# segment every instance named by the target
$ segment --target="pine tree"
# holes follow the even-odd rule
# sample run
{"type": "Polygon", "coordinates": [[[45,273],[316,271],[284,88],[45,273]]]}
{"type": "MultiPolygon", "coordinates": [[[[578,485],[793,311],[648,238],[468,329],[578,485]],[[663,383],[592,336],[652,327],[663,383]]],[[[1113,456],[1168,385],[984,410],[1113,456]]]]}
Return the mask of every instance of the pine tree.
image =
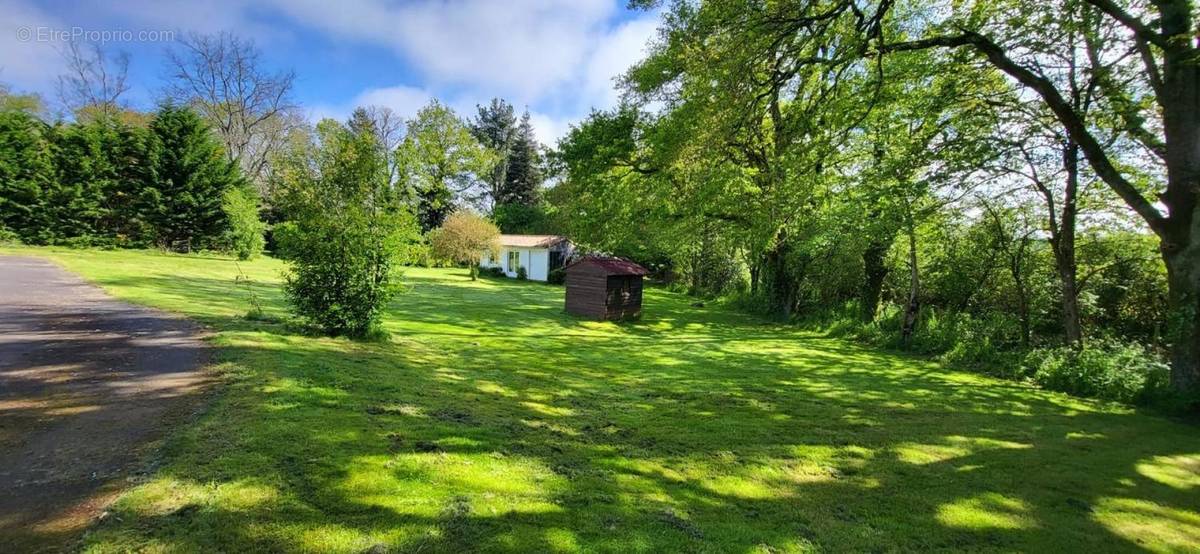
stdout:
{"type": "Polygon", "coordinates": [[[187,250],[217,246],[227,225],[222,205],[227,189],[244,185],[244,180],[235,164],[226,158],[222,149],[199,116],[189,108],[167,104],[160,107],[150,126],[153,141],[152,160],[155,177],[143,196],[147,209],[147,215],[159,244],[173,248],[187,250]]]}
{"type": "Polygon", "coordinates": [[[528,206],[536,205],[540,199],[540,190],[543,178],[542,174],[540,146],[535,137],[529,114],[527,111],[522,117],[521,122],[517,130],[509,160],[506,178],[497,200],[497,204],[518,204],[528,206]]]}
{"type": "Polygon", "coordinates": [[[6,230],[17,233],[23,240],[30,240],[47,222],[38,220],[43,216],[44,192],[53,181],[53,168],[45,125],[24,111],[8,110],[0,112],[0,144],[5,145],[0,150],[0,231],[6,230]]]}
{"type": "Polygon", "coordinates": [[[490,198],[493,205],[499,204],[502,189],[507,181],[507,177],[511,155],[517,139],[518,126],[513,106],[500,98],[494,98],[488,106],[477,106],[478,116],[470,125],[472,133],[479,142],[495,153],[495,162],[485,176],[490,198]]]}
{"type": "Polygon", "coordinates": [[[114,118],[99,118],[72,125],[59,125],[51,131],[55,169],[55,180],[45,191],[44,216],[50,223],[39,230],[38,242],[59,242],[67,240],[77,243],[96,244],[143,245],[150,239],[141,203],[142,191],[154,182],[153,169],[149,162],[150,151],[148,131],[130,126],[114,118]]]}

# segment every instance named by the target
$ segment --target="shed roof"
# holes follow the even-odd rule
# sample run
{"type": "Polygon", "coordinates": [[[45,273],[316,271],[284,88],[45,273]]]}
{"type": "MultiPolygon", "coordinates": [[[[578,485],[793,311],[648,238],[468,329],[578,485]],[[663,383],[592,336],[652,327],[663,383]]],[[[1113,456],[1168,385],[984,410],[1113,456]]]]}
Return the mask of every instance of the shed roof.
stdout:
{"type": "Polygon", "coordinates": [[[595,256],[585,256],[566,266],[565,271],[590,271],[610,275],[648,275],[649,271],[636,263],[622,258],[595,256]]]}
{"type": "Polygon", "coordinates": [[[508,234],[501,234],[499,238],[499,243],[503,246],[534,248],[547,248],[561,243],[567,241],[567,237],[556,235],[530,235],[508,234]]]}

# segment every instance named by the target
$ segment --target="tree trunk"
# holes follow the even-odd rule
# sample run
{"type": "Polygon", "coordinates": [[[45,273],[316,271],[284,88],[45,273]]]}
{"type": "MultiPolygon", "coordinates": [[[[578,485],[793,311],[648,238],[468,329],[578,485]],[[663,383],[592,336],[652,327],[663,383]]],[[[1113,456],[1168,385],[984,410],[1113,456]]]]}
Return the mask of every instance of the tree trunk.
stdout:
{"type": "Polygon", "coordinates": [[[908,302],[906,307],[901,330],[902,345],[906,348],[909,346],[918,318],[920,305],[919,296],[920,287],[916,239],[915,230],[911,222],[908,226],[908,250],[910,281],[910,288],[908,302]]]}
{"type": "Polygon", "coordinates": [[[761,271],[762,286],[767,295],[768,309],[772,312],[791,317],[796,306],[796,297],[795,284],[788,269],[788,256],[790,248],[785,237],[781,235],[776,245],[766,253],[761,271]]]}
{"type": "Polygon", "coordinates": [[[471,281],[477,281],[477,266],[473,263],[469,263],[469,273],[471,281]]]}
{"type": "Polygon", "coordinates": [[[1061,300],[1061,312],[1065,343],[1077,347],[1082,345],[1083,337],[1078,300],[1079,292],[1078,288],[1075,240],[1076,231],[1077,197],[1079,174],[1079,147],[1072,141],[1068,141],[1063,151],[1067,181],[1064,193],[1062,211],[1057,231],[1052,230],[1051,243],[1060,280],[1061,300]]]}
{"type": "Polygon", "coordinates": [[[890,238],[886,241],[879,238],[872,239],[862,256],[864,267],[865,278],[861,294],[861,316],[863,321],[868,323],[873,322],[877,314],[882,292],[882,288],[888,272],[885,262],[885,257],[890,245],[890,238]]]}
{"type": "Polygon", "coordinates": [[[1185,250],[1175,252],[1164,250],[1163,255],[1167,269],[1169,290],[1168,295],[1168,305],[1167,338],[1170,344],[1171,384],[1176,391],[1184,392],[1200,390],[1200,320],[1200,270],[1200,250],[1193,246],[1185,250]]]}
{"type": "Polygon", "coordinates": [[[753,298],[759,291],[760,277],[762,262],[757,260],[750,264],[749,270],[750,274],[750,293],[753,298]]]}
{"type": "Polygon", "coordinates": [[[1200,392],[1200,262],[1200,205],[1197,201],[1200,190],[1200,49],[1193,39],[1194,8],[1191,1],[1178,0],[1159,4],[1161,15],[1159,22],[1163,36],[1171,37],[1169,46],[1163,49],[1162,80],[1158,102],[1162,106],[1167,189],[1159,198],[1167,209],[1167,219],[1159,233],[1162,240],[1161,250],[1168,274],[1168,335],[1171,346],[1171,383],[1178,392],[1194,394],[1200,392]]]}
{"type": "Polygon", "coordinates": [[[1031,341],[1031,328],[1027,287],[1018,267],[1014,267],[1013,274],[1017,290],[1018,316],[1021,329],[1021,344],[1023,349],[1029,349],[1031,341]]]}

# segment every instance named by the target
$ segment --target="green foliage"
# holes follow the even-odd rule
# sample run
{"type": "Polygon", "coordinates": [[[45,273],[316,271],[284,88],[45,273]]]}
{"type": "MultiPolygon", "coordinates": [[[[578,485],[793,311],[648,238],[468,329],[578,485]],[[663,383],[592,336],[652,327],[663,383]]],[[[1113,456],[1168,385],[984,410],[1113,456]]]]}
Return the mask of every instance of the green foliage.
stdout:
{"type": "Polygon", "coordinates": [[[150,125],[153,142],[152,167],[155,179],[143,190],[142,199],[147,208],[146,221],[154,230],[155,242],[162,247],[185,251],[219,247],[226,230],[243,234],[251,231],[244,229],[230,229],[224,205],[229,190],[246,186],[237,165],[228,159],[200,116],[189,108],[164,103],[159,109],[150,125]]]}
{"type": "Polygon", "coordinates": [[[1062,347],[1034,349],[1025,359],[1022,370],[1040,387],[1086,397],[1091,397],[1130,403],[1146,403],[1162,398],[1168,389],[1169,368],[1156,354],[1139,345],[1110,339],[1093,339],[1082,348],[1062,347]]]}
{"type": "Polygon", "coordinates": [[[222,207],[227,222],[223,246],[242,260],[251,260],[261,254],[265,245],[264,234],[266,230],[266,225],[259,216],[258,195],[247,187],[233,187],[225,191],[222,207]]]}
{"type": "Polygon", "coordinates": [[[493,209],[492,218],[503,233],[514,234],[556,234],[556,227],[547,205],[540,203],[530,205],[515,203],[497,204],[493,209]]]}
{"type": "Polygon", "coordinates": [[[28,113],[16,110],[2,110],[0,114],[0,158],[0,228],[4,228],[13,234],[27,239],[34,239],[43,234],[45,226],[49,223],[44,216],[46,191],[55,180],[49,131],[44,124],[28,113]]]}
{"type": "Polygon", "coordinates": [[[154,165],[154,138],[144,129],[130,126],[115,120],[104,118],[71,125],[60,125],[54,129],[54,156],[57,179],[44,192],[43,226],[37,241],[43,243],[72,241],[78,243],[104,243],[127,246],[145,246],[153,243],[156,234],[150,221],[153,208],[147,201],[148,192],[158,183],[154,165]]]}
{"type": "Polygon", "coordinates": [[[455,192],[468,190],[480,176],[487,174],[494,161],[494,154],[483,147],[453,110],[434,100],[418,112],[416,118],[408,122],[406,135],[398,151],[402,173],[407,179],[405,186],[410,190],[416,205],[416,215],[423,231],[428,231],[440,226],[454,207],[455,192]]]}
{"type": "Polygon", "coordinates": [[[480,275],[496,278],[502,278],[506,276],[502,268],[493,266],[489,267],[479,267],[480,275]]]}
{"type": "Polygon", "coordinates": [[[547,277],[547,284],[560,285],[565,283],[566,274],[564,268],[561,267],[550,270],[547,277]]]}
{"type": "Polygon", "coordinates": [[[17,245],[21,244],[20,235],[6,227],[0,226],[0,245],[17,245]]]}
{"type": "Polygon", "coordinates": [[[528,274],[526,268],[523,266],[519,266],[516,273],[516,278],[523,281],[528,279],[528,274]]]}
{"type": "Polygon", "coordinates": [[[143,247],[153,244],[187,250],[220,246],[229,223],[222,208],[226,190],[244,185],[238,170],[229,163],[203,123],[190,109],[168,106],[161,107],[147,127],[126,122],[145,118],[90,117],[73,124],[45,125],[27,111],[0,109],[0,226],[8,227],[26,242],[37,244],[143,247]]]}
{"type": "Polygon", "coordinates": [[[506,164],[505,180],[495,200],[497,204],[515,204],[534,207],[540,199],[540,190],[543,178],[541,146],[536,140],[528,111],[526,112],[516,130],[506,164]]]}
{"type": "Polygon", "coordinates": [[[481,255],[488,252],[493,258],[499,256],[499,229],[490,221],[472,212],[464,210],[458,210],[448,216],[442,226],[427,233],[432,254],[439,258],[466,265],[470,268],[470,276],[473,280],[477,277],[475,272],[481,255]]]}
{"type": "Polygon", "coordinates": [[[377,335],[379,318],[388,301],[399,291],[394,268],[407,247],[418,239],[415,221],[406,208],[389,202],[391,198],[387,164],[373,134],[352,132],[334,121],[325,120],[318,127],[317,147],[280,162],[283,168],[282,208],[292,225],[281,226],[280,245],[290,263],[284,289],[296,313],[329,334],[365,338],[377,335]]]}

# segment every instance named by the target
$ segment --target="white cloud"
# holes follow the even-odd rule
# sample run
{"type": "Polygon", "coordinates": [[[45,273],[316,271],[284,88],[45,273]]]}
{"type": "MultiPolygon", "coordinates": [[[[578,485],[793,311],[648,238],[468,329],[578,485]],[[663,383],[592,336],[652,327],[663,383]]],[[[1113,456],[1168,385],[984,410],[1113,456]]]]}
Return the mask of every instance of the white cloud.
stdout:
{"type": "Polygon", "coordinates": [[[425,89],[404,85],[398,85],[389,87],[368,89],[358,94],[348,102],[342,104],[332,105],[325,104],[313,106],[309,110],[309,120],[315,122],[328,117],[345,122],[356,107],[377,106],[382,106],[390,108],[403,118],[408,119],[414,117],[417,111],[435,96],[425,89]]]}
{"type": "Polygon", "coordinates": [[[54,42],[38,41],[39,30],[62,29],[64,24],[36,7],[14,0],[0,0],[0,42],[0,81],[14,84],[19,91],[48,91],[65,68],[64,58],[54,42]]]}
{"type": "MultiPolygon", "coordinates": [[[[620,101],[615,79],[646,54],[646,46],[657,28],[658,14],[648,14],[605,29],[611,11],[597,4],[577,15],[571,24],[562,25],[563,5],[553,2],[529,2],[534,8],[507,7],[496,14],[498,3],[471,1],[451,3],[444,14],[428,14],[429,4],[417,4],[402,27],[409,31],[389,42],[433,75],[426,91],[454,89],[454,95],[437,94],[466,119],[475,115],[474,106],[497,96],[508,98],[520,110],[528,107],[540,141],[552,145],[567,132],[569,125],[585,116],[592,108],[607,109],[620,101]],[[513,22],[514,13],[525,19],[513,22]]],[[[375,4],[357,7],[366,11],[346,18],[351,22],[365,17],[379,21],[387,21],[389,12],[375,4]]],[[[366,90],[353,100],[359,104],[387,102],[366,102],[379,90],[390,91],[394,88],[366,90]]],[[[376,37],[378,25],[368,25],[366,35],[376,37]]],[[[340,28],[344,22],[327,21],[327,27],[340,28]]],[[[403,99],[409,96],[410,87],[401,87],[403,99]]],[[[314,9],[312,4],[301,5],[302,10],[314,9]]]]}
{"type": "Polygon", "coordinates": [[[553,146],[557,143],[558,139],[565,135],[569,128],[570,124],[580,118],[574,117],[555,118],[536,111],[531,111],[530,118],[537,138],[540,142],[549,146],[553,146]]]}
{"type": "MultiPolygon", "coordinates": [[[[585,116],[591,108],[610,108],[620,100],[613,80],[642,57],[647,40],[653,36],[659,15],[651,12],[617,22],[622,0],[377,0],[348,0],[336,3],[325,0],[130,0],[107,4],[72,0],[72,21],[94,21],[99,25],[205,32],[228,30],[257,41],[270,59],[272,51],[306,39],[305,30],[319,32],[339,47],[370,46],[392,52],[412,69],[401,76],[403,84],[365,89],[350,98],[326,98],[310,106],[310,116],[344,119],[356,105],[386,105],[409,118],[432,97],[439,97],[466,119],[474,115],[475,105],[502,96],[521,110],[528,107],[541,140],[551,144],[566,131],[569,123],[585,116]]],[[[62,60],[51,44],[14,44],[11,26],[26,24],[58,24],[29,0],[0,0],[0,33],[0,80],[18,83],[22,88],[45,88],[62,69],[62,60]]],[[[348,63],[387,64],[368,55],[348,63]]],[[[297,71],[303,79],[307,68],[298,65],[297,71]]]]}
{"type": "Polygon", "coordinates": [[[594,107],[607,108],[615,106],[620,101],[615,79],[621,76],[634,64],[642,59],[647,52],[647,44],[655,34],[658,22],[656,16],[628,21],[613,29],[598,45],[588,62],[583,86],[594,107]]]}
{"type": "Polygon", "coordinates": [[[588,56],[591,48],[604,34],[606,23],[617,7],[612,0],[528,0],[497,2],[493,0],[423,1],[395,5],[376,0],[334,4],[323,0],[278,0],[277,7],[301,24],[330,33],[342,39],[366,42],[391,48],[411,63],[434,85],[464,85],[489,89],[494,94],[515,98],[519,103],[532,102],[571,79],[588,56]]]}

